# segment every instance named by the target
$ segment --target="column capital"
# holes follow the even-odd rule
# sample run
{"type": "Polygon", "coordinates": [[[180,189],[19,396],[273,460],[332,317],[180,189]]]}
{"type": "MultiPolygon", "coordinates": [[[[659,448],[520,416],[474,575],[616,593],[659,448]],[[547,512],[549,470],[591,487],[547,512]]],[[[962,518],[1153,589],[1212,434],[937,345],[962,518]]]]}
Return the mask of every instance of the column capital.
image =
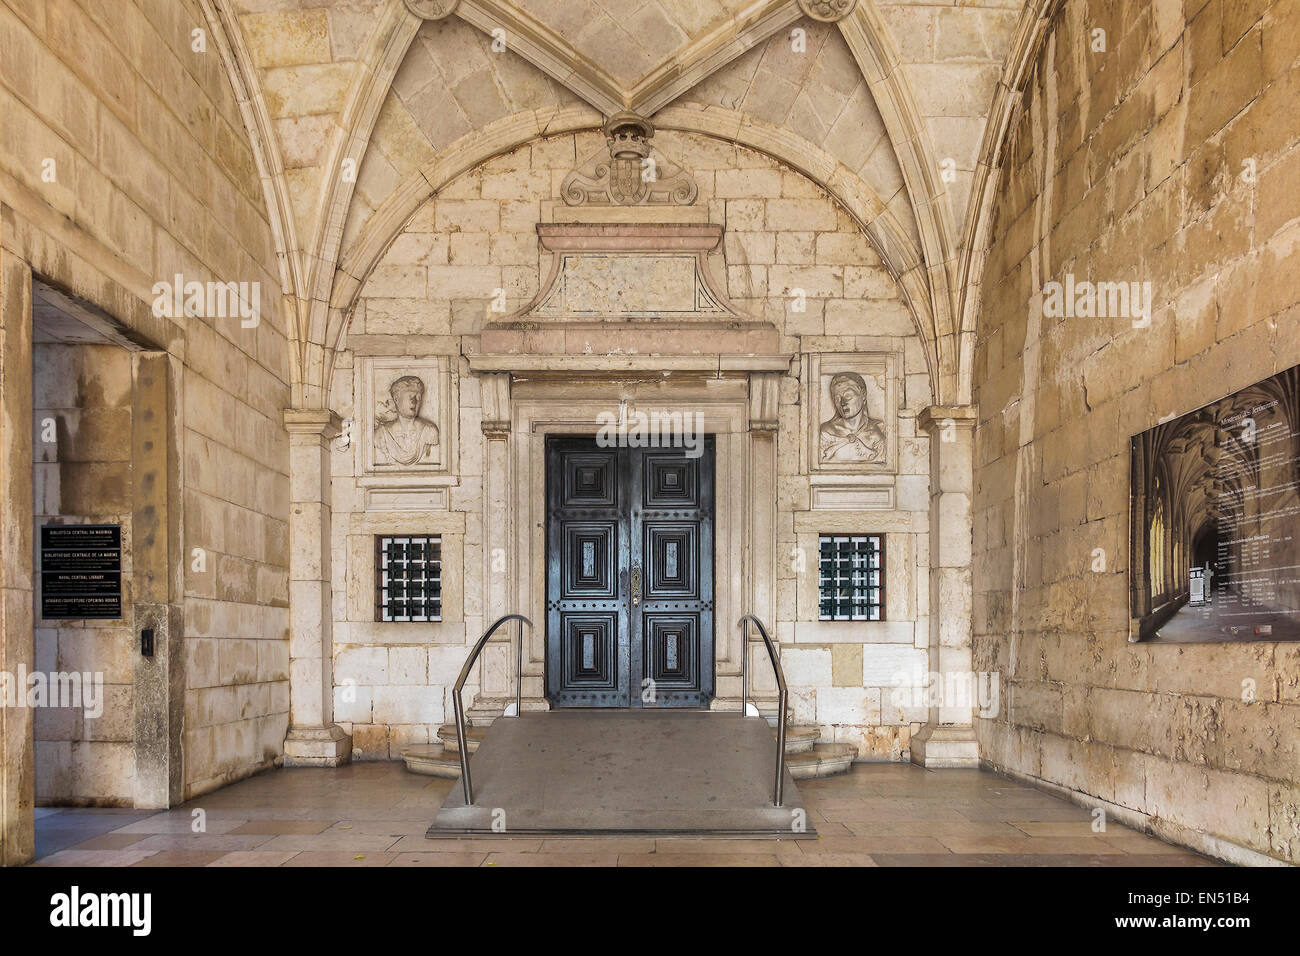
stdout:
{"type": "Polygon", "coordinates": [[[325,440],[331,440],[341,435],[342,423],[340,416],[334,410],[317,408],[291,408],[282,410],[285,429],[292,435],[315,435],[325,440]]]}
{"type": "Polygon", "coordinates": [[[916,418],[917,427],[929,434],[933,434],[947,427],[966,428],[973,428],[977,421],[978,409],[977,405],[934,405],[921,409],[916,418]]]}

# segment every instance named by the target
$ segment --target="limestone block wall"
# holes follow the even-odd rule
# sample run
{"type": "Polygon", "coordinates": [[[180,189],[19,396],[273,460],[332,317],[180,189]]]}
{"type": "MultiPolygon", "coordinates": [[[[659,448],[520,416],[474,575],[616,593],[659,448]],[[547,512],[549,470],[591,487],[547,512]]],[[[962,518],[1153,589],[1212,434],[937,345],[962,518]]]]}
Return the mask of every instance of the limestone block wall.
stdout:
{"type": "MultiPolygon", "coordinates": [[[[120,524],[122,529],[122,607],[132,604],[132,481],[131,438],[133,381],[132,354],[124,348],[106,345],[36,344],[33,349],[34,485],[34,560],[38,566],[41,524],[120,524]]],[[[34,710],[36,750],[36,801],[43,804],[132,805],[134,794],[134,637],[129,623],[105,620],[74,621],[48,620],[41,618],[39,577],[35,582],[35,663],[39,671],[96,675],[103,680],[100,716],[91,718],[84,707],[43,707],[34,710]]]]}
{"type": "MultiPolygon", "coordinates": [[[[108,4],[51,3],[5,0],[0,5],[0,197],[5,213],[4,248],[57,285],[97,306],[157,348],[164,348],[183,361],[180,441],[184,590],[172,598],[185,612],[187,706],[184,723],[184,787],[192,795],[267,765],[280,752],[288,720],[287,583],[288,445],[280,414],[289,403],[289,347],[280,307],[279,271],[257,166],[221,53],[198,0],[133,0],[108,4]],[[186,280],[260,283],[261,322],[245,329],[239,317],[155,315],[149,297],[154,282],[186,280]]],[[[19,401],[9,390],[31,386],[7,379],[4,403],[19,401]]],[[[6,312],[5,322],[26,320],[6,312]]]]}
{"type": "Polygon", "coordinates": [[[1282,643],[1170,645],[1128,643],[1129,437],[1300,362],[1300,128],[1294,109],[1300,86],[1300,5],[1287,2],[1106,3],[1068,0],[1054,16],[1008,145],[985,278],[974,373],[978,406],[974,544],[975,667],[1002,675],[1004,704],[996,718],[976,721],[983,757],[994,766],[1064,787],[1090,802],[1151,823],[1160,833],[1239,859],[1241,849],[1300,863],[1300,645],[1282,643]],[[1133,318],[1049,317],[1040,306],[1043,284],[1069,275],[1080,281],[1151,282],[1153,305],[1149,327],[1134,327],[1133,318]],[[1105,49],[1094,51],[1095,30],[1104,30],[1105,49]]]}
{"type": "MultiPolygon", "coordinates": [[[[933,401],[920,339],[892,280],[859,228],[817,184],[755,152],[697,134],[660,132],[654,147],[690,172],[699,188],[696,204],[726,229],[723,248],[712,256],[712,269],[739,308],[777,323],[781,350],[799,354],[792,372],[780,380],[777,519],[778,591],[776,627],[797,722],[820,725],[825,740],[853,742],[864,759],[900,759],[923,712],[893,705],[892,684],[926,670],[929,629],[929,440],[916,433],[915,414],[933,401]],[[814,482],[807,469],[804,367],[811,354],[883,350],[898,354],[899,460],[892,507],[880,510],[813,509],[814,482]],[[888,570],[886,622],[817,622],[817,533],[885,532],[888,570]],[[806,310],[794,311],[794,293],[806,293],[806,310]]],[[[462,353],[472,353],[497,289],[504,289],[508,312],[527,304],[550,267],[550,254],[539,250],[535,227],[561,210],[560,184],[573,168],[606,148],[602,135],[592,132],[538,140],[464,174],[416,212],[366,283],[334,375],[330,404],[361,435],[374,422],[357,389],[360,366],[377,358],[423,363],[442,356],[455,382],[458,457],[446,479],[429,479],[421,500],[408,496],[403,508],[362,467],[361,442],[335,442],[333,454],[334,718],[351,733],[361,759],[393,759],[408,743],[428,741],[452,711],[448,691],[472,643],[484,630],[482,397],[462,353]],[[438,625],[374,622],[373,534],[401,532],[442,534],[444,614],[438,625]]]]}

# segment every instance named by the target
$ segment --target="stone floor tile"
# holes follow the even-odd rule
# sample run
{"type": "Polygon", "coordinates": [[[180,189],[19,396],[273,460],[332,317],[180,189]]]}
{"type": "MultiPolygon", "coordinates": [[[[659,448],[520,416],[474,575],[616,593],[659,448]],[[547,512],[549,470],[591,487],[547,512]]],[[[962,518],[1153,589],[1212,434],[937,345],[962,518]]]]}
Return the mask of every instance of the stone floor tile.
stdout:
{"type": "Polygon", "coordinates": [[[332,830],[313,834],[287,834],[271,837],[257,848],[265,850],[334,851],[375,852],[388,850],[394,846],[401,838],[383,834],[369,834],[332,830]]]}
{"type": "Polygon", "coordinates": [[[224,854],[216,860],[206,865],[210,867],[277,867],[282,865],[295,855],[297,851],[268,851],[254,850],[252,851],[234,851],[224,854]]]}
{"type": "Polygon", "coordinates": [[[226,855],[226,851],[218,850],[207,851],[189,850],[162,850],[131,865],[135,867],[198,867],[207,866],[226,855]]]}
{"type": "Polygon", "coordinates": [[[593,852],[571,853],[523,853],[495,852],[488,854],[482,866],[546,866],[569,867],[612,867],[617,865],[619,857],[616,853],[593,852]]]}
{"type": "Polygon", "coordinates": [[[296,853],[282,865],[289,867],[305,866],[320,867],[366,867],[387,866],[395,860],[398,854],[387,852],[358,852],[334,850],[309,850],[296,853]]]}
{"type": "Polygon", "coordinates": [[[272,835],[295,834],[317,834],[329,829],[335,824],[331,821],[291,820],[258,820],[245,823],[228,832],[235,834],[268,834],[272,835]]]}
{"type": "Polygon", "coordinates": [[[447,853],[411,853],[397,853],[395,859],[388,865],[394,867],[476,867],[481,865],[487,857],[486,853],[463,852],[447,853]]]}

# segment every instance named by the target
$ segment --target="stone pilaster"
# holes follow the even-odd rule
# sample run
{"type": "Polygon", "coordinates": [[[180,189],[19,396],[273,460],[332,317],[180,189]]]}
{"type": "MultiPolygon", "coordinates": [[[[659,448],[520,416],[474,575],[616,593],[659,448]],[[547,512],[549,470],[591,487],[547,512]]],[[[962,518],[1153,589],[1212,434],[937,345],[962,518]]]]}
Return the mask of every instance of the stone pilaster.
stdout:
{"type": "MultiPolygon", "coordinates": [[[[0,251],[0,489],[0,606],[0,674],[30,673],[34,668],[33,615],[33,487],[31,271],[26,262],[5,251],[0,251]]],[[[0,706],[0,866],[22,865],[34,859],[34,784],[33,709],[28,707],[0,706]]]]}
{"type": "Polygon", "coordinates": [[[352,738],[333,722],[331,567],[331,509],[330,442],[340,434],[341,422],[337,414],[327,409],[286,409],[283,417],[290,436],[290,729],[284,745],[285,766],[338,766],[351,760],[352,738]]]}
{"type": "Polygon", "coordinates": [[[977,410],[972,406],[930,406],[917,415],[918,428],[930,437],[930,603],[929,666],[933,683],[930,691],[942,694],[937,704],[931,706],[927,724],[911,741],[911,760],[930,768],[979,766],[978,746],[973,726],[973,700],[962,692],[974,690],[976,683],[972,668],[972,536],[973,436],[977,410]]]}
{"type": "MultiPolygon", "coordinates": [[[[749,375],[749,451],[748,476],[750,580],[747,606],[742,608],[742,613],[753,613],[763,622],[773,640],[778,641],[776,620],[778,463],[777,458],[777,416],[780,374],[754,372],[749,375]]],[[[767,657],[757,633],[750,634],[755,639],[748,650],[752,693],[760,703],[776,699],[776,686],[767,657]]],[[[724,621],[721,626],[735,629],[737,621],[724,621]]]]}
{"type": "MultiPolygon", "coordinates": [[[[480,627],[484,630],[500,617],[518,610],[512,605],[516,593],[512,588],[514,563],[510,545],[512,504],[509,457],[511,429],[510,398],[511,375],[499,372],[480,375],[484,445],[483,470],[483,619],[480,627]]],[[[495,638],[481,653],[479,668],[480,689],[469,712],[472,720],[486,722],[500,715],[507,704],[514,701],[514,657],[508,644],[495,638]]],[[[466,633],[466,653],[482,634],[466,633]]],[[[513,638],[516,625],[509,624],[510,631],[497,635],[513,638]]]]}

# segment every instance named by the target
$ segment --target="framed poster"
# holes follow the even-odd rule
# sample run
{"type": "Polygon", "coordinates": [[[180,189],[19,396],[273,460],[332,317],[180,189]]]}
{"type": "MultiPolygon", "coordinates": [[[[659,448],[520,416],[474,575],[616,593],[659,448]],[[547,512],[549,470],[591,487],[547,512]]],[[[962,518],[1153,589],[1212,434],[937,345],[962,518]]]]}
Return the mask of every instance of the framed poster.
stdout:
{"type": "Polygon", "coordinates": [[[1300,369],[1299,365],[1196,410],[1160,424],[1131,438],[1130,639],[1183,643],[1300,640],[1300,369]]]}

